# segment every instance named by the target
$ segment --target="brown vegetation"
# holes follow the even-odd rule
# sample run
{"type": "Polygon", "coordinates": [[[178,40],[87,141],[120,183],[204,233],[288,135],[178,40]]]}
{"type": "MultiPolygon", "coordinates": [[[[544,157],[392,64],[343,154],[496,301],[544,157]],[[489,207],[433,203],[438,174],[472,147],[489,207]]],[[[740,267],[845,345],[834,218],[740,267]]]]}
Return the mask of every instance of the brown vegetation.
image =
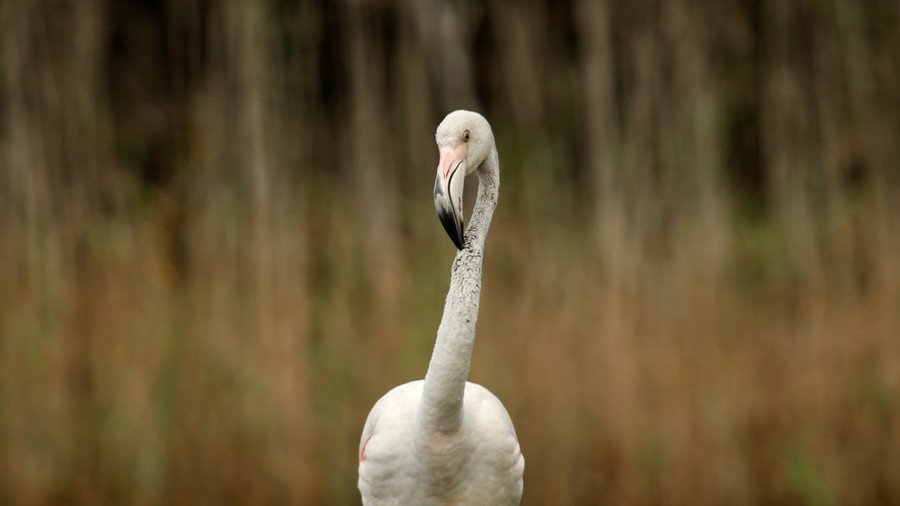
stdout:
{"type": "Polygon", "coordinates": [[[730,0],[520,2],[380,1],[7,1],[0,4],[0,504],[356,504],[356,450],[362,423],[373,402],[391,386],[423,375],[440,315],[453,249],[434,215],[430,194],[436,161],[432,129],[448,110],[464,106],[485,112],[497,133],[502,169],[501,201],[487,246],[482,307],[471,380],[488,385],[507,404],[527,458],[525,504],[900,504],[900,243],[900,8],[892,1],[730,0]]]}

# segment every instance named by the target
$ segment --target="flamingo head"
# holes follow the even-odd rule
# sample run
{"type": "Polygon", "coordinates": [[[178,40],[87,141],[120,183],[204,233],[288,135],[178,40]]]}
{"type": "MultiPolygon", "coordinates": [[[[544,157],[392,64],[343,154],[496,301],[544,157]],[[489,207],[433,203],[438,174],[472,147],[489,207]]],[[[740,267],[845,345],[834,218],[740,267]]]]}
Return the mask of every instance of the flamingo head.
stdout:
{"type": "Polygon", "coordinates": [[[490,126],[483,116],[472,111],[458,110],[447,115],[437,128],[435,137],[440,156],[434,190],[435,205],[440,221],[456,247],[461,250],[464,246],[463,193],[465,176],[476,170],[488,156],[494,143],[493,135],[490,126]]]}

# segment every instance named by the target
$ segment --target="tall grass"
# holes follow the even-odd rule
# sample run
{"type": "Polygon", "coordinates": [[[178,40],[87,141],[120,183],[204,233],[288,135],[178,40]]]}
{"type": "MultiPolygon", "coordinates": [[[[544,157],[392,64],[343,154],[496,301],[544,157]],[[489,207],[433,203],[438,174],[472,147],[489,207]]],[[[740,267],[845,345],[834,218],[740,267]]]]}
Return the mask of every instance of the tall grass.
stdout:
{"type": "Polygon", "coordinates": [[[357,439],[369,407],[391,386],[423,376],[446,292],[453,249],[437,222],[429,196],[435,163],[432,128],[453,107],[479,108],[492,120],[501,155],[501,199],[487,245],[481,311],[471,380],[489,386],[510,409],[527,460],[525,504],[663,503],[670,504],[888,504],[900,502],[900,120],[897,8],[892,2],[736,1],[497,3],[487,8],[450,2],[113,2],[109,1],[0,3],[3,61],[0,78],[0,504],[355,504],[357,439]]]}

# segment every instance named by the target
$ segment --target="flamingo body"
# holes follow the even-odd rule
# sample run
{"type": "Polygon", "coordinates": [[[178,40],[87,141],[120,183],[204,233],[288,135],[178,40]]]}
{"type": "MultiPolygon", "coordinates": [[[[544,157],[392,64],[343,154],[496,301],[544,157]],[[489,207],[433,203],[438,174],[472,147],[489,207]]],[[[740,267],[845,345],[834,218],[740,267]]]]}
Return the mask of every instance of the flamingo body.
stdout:
{"type": "Polygon", "coordinates": [[[454,434],[436,434],[422,438],[409,437],[415,432],[415,420],[424,381],[418,380],[395,387],[377,402],[368,416],[360,443],[359,486],[365,504],[483,504],[514,505],[519,503],[523,489],[524,462],[510,417],[498,398],[481,385],[467,382],[464,395],[464,418],[461,430],[454,434]]]}

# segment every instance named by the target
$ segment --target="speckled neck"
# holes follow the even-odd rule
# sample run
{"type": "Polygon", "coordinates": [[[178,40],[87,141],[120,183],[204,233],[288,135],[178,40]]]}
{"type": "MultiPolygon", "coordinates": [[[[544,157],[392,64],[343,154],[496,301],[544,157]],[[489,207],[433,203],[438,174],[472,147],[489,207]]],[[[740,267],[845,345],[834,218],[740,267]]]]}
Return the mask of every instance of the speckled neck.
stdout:
{"type": "Polygon", "coordinates": [[[464,248],[458,251],[452,267],[451,281],[433,353],[425,379],[422,396],[418,411],[418,426],[428,432],[451,433],[459,428],[462,420],[463,397],[470,366],[478,313],[481,285],[482,263],[485,240],[499,195],[499,160],[496,147],[492,147],[488,156],[477,169],[479,180],[478,192],[471,219],[464,235],[464,248]]]}

